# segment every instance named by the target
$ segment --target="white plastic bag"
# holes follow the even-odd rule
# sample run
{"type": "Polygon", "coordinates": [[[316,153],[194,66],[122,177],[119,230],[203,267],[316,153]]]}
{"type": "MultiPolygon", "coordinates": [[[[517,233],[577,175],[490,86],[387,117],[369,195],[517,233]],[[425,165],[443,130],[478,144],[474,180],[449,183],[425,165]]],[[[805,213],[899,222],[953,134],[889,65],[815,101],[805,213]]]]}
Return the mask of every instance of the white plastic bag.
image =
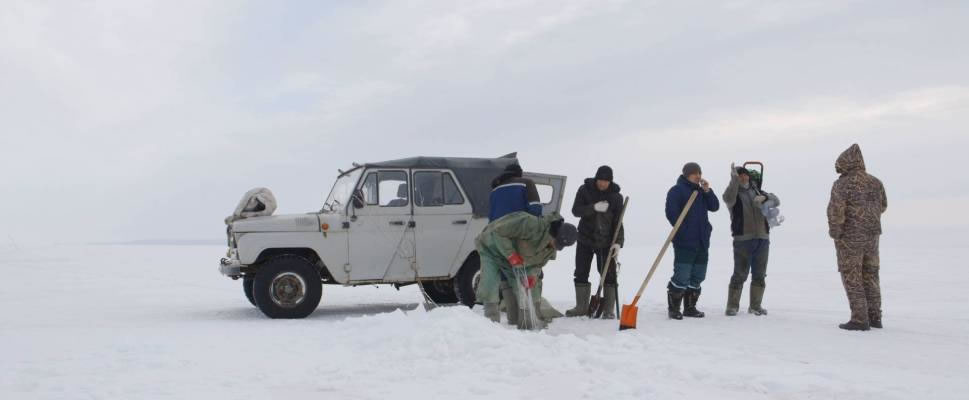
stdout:
{"type": "Polygon", "coordinates": [[[266,188],[259,187],[247,191],[238,204],[233,214],[225,218],[225,223],[227,224],[240,219],[259,216],[268,216],[273,214],[277,207],[277,202],[272,192],[266,188]]]}

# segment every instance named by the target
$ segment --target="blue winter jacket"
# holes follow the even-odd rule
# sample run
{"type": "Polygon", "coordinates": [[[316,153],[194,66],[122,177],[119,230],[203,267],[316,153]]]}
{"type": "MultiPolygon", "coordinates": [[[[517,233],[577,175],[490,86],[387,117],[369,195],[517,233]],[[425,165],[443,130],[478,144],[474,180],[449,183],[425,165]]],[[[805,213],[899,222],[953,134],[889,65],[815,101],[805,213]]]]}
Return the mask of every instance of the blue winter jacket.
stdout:
{"type": "Polygon", "coordinates": [[[489,223],[513,212],[524,211],[536,216],[542,216],[543,207],[538,195],[537,188],[532,180],[525,178],[509,176],[498,177],[493,184],[494,187],[490,195],[489,223]]]}
{"type": "Polygon", "coordinates": [[[675,246],[696,249],[709,249],[712,229],[708,216],[708,212],[716,212],[719,208],[719,200],[712,190],[704,193],[698,184],[694,184],[681,175],[674,186],[668,192],[665,209],[666,216],[671,225],[674,225],[694,190],[700,192],[691,209],[687,214],[673,241],[675,246]]]}

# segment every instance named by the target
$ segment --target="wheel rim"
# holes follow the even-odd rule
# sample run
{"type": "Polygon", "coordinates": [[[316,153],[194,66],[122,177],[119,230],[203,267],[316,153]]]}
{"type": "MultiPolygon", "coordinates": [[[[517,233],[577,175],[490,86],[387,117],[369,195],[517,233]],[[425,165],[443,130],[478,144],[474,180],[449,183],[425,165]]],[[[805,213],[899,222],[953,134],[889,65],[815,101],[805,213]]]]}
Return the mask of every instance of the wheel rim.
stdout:
{"type": "Polygon", "coordinates": [[[481,277],[481,271],[479,270],[477,271],[476,271],[472,278],[472,289],[473,289],[476,294],[478,289],[481,277]]]}
{"type": "Polygon", "coordinates": [[[306,296],[306,283],[304,279],[296,273],[290,272],[285,272],[277,275],[272,281],[269,290],[271,299],[276,305],[286,308],[292,308],[302,303],[306,296]]]}

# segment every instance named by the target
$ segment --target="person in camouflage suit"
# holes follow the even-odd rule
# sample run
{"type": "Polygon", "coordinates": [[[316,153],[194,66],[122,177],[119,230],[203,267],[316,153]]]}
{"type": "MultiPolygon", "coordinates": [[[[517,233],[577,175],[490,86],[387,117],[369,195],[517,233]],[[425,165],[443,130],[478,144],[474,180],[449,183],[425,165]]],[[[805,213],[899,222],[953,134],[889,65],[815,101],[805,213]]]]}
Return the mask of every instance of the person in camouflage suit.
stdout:
{"type": "MultiPolygon", "coordinates": [[[[475,243],[480,259],[482,268],[488,267],[498,271],[510,285],[519,285],[531,290],[532,304],[528,304],[527,299],[521,297],[523,290],[512,290],[520,310],[532,309],[538,314],[541,304],[541,281],[539,277],[544,266],[551,260],[555,259],[556,252],[575,243],[577,232],[574,226],[564,222],[561,216],[556,213],[542,217],[538,217],[523,211],[508,214],[492,222],[477,236],[475,243]],[[524,277],[516,272],[517,268],[524,270],[524,277]]],[[[484,305],[486,317],[496,322],[500,319],[497,291],[498,279],[486,282],[482,280],[479,284],[476,295],[484,305]]],[[[518,312],[517,326],[522,329],[532,329],[539,328],[526,312],[518,312]]]]}
{"type": "Polygon", "coordinates": [[[860,147],[854,144],[838,157],[835,170],[841,175],[833,186],[827,212],[830,236],[835,242],[839,269],[851,308],[851,321],[838,325],[843,330],[867,330],[871,327],[882,328],[881,298],[879,276],[879,238],[881,234],[881,216],[887,208],[887,198],[882,181],[867,173],[860,147]]]}

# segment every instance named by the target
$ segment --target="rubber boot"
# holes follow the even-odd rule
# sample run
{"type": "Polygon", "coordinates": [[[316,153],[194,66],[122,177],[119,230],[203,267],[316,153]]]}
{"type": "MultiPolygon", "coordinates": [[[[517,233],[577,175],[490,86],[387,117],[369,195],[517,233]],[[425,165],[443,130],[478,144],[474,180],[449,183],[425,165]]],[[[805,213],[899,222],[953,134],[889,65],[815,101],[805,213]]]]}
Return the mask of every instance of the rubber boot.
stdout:
{"type": "Polygon", "coordinates": [[[726,309],[725,314],[727,316],[736,316],[738,313],[740,300],[742,296],[742,291],[743,287],[736,288],[731,284],[728,289],[728,297],[726,309]]]}
{"type": "Polygon", "coordinates": [[[575,283],[576,307],[566,311],[566,317],[572,317],[585,316],[588,314],[588,310],[591,292],[591,283],[575,283]]]}
{"type": "Polygon", "coordinates": [[[543,296],[539,301],[540,303],[539,307],[540,315],[545,322],[550,322],[554,319],[564,317],[564,315],[553,307],[543,296]]]}
{"type": "Polygon", "coordinates": [[[511,287],[506,287],[501,289],[501,295],[505,303],[507,322],[510,325],[515,325],[518,323],[520,310],[514,291],[511,287]]]}
{"type": "Polygon", "coordinates": [[[680,305],[683,299],[684,295],[684,291],[673,286],[670,283],[668,286],[668,315],[670,319],[679,320],[683,320],[683,315],[680,311],[680,305]]]}
{"type": "Polygon", "coordinates": [[[533,298],[533,302],[532,307],[536,314],[536,316],[540,322],[540,329],[544,329],[551,322],[551,318],[546,318],[542,315],[541,308],[542,303],[541,301],[541,297],[536,297],[538,298],[533,298]]]}
{"type": "Polygon", "coordinates": [[[604,290],[603,311],[600,319],[604,319],[611,320],[616,319],[615,309],[616,305],[617,293],[617,286],[605,285],[604,290]]]}
{"type": "Polygon", "coordinates": [[[684,307],[683,316],[688,317],[697,318],[701,318],[705,317],[705,313],[702,312],[697,309],[696,306],[701,290],[702,289],[695,289],[689,288],[685,291],[684,298],[684,307]]]}
{"type": "Polygon", "coordinates": [[[839,325],[839,328],[842,329],[852,331],[866,331],[870,330],[870,323],[862,323],[851,321],[839,325]]]}
{"type": "Polygon", "coordinates": [[[484,314],[487,318],[493,322],[500,323],[500,318],[499,303],[485,303],[484,306],[484,314]]]}
{"type": "Polygon", "coordinates": [[[767,315],[767,310],[761,307],[762,300],[765,290],[765,286],[759,286],[751,285],[750,292],[750,305],[748,309],[749,313],[754,315],[761,316],[767,315]]]}

